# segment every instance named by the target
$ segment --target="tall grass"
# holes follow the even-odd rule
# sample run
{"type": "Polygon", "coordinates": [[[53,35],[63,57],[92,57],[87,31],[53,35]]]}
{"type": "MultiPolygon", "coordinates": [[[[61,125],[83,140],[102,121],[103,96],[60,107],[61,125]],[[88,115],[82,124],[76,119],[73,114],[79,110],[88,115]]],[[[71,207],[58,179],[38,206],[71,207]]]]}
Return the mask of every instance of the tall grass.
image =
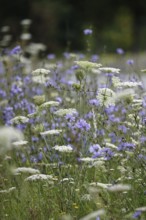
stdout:
{"type": "Polygon", "coordinates": [[[1,163],[0,168],[0,208],[0,219],[21,220],[32,220],[85,219],[117,220],[132,219],[146,219],[146,144],[146,130],[145,123],[146,113],[145,109],[146,103],[145,85],[144,84],[145,76],[144,63],[141,67],[133,63],[126,63],[124,58],[116,56],[116,62],[111,62],[102,58],[91,62],[91,57],[84,55],[84,57],[79,54],[68,54],[58,59],[51,59],[38,60],[33,57],[25,58],[22,51],[18,47],[1,55],[0,70],[0,113],[1,117],[0,152],[1,163]],[[3,130],[3,126],[10,127],[22,132],[21,136],[12,134],[7,130],[3,130]]]}

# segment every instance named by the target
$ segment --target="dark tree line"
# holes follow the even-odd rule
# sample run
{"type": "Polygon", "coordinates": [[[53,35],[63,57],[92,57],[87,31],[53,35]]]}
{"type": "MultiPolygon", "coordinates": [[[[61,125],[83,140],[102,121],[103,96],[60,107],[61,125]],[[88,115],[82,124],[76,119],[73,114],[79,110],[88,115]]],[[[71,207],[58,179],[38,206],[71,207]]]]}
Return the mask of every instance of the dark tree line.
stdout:
{"type": "Polygon", "coordinates": [[[126,0],[86,0],[82,1],[76,0],[17,0],[13,1],[5,0],[0,8],[0,25],[10,25],[14,34],[16,40],[21,31],[19,25],[20,20],[27,18],[31,18],[33,22],[30,32],[31,31],[33,35],[33,40],[39,42],[44,42],[51,49],[49,50],[66,49],[81,50],[85,48],[85,45],[83,33],[84,28],[92,27],[94,31],[93,38],[94,48],[101,50],[106,46],[107,50],[111,51],[118,47],[122,47],[127,50],[145,50],[146,44],[145,45],[146,33],[146,2],[142,0],[132,0],[134,1],[126,0]]]}

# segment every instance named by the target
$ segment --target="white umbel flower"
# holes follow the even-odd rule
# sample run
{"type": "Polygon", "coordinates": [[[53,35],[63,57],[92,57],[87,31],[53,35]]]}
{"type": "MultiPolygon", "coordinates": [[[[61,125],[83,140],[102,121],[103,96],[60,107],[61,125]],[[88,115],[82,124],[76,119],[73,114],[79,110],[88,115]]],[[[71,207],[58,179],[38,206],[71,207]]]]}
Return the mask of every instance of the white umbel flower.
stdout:
{"type": "MultiPolygon", "coordinates": [[[[128,113],[127,117],[133,124],[135,122],[135,114],[133,113],[129,114],[128,113]]],[[[138,116],[136,116],[136,119],[139,120],[140,120],[140,117],[138,116]]]]}
{"type": "Polygon", "coordinates": [[[30,19],[24,19],[19,23],[24,26],[29,26],[32,22],[32,20],[30,19]]]}
{"type": "MultiPolygon", "coordinates": [[[[104,165],[105,161],[99,160],[95,160],[92,165],[94,167],[101,168],[99,167],[104,167],[104,165]]],[[[101,159],[101,158],[100,157],[100,159],[101,159]]]]}
{"type": "Polygon", "coordinates": [[[32,81],[35,83],[42,84],[44,84],[51,78],[47,76],[47,77],[44,75],[35,75],[33,76],[32,77],[32,81]]]}
{"type": "Polygon", "coordinates": [[[10,122],[15,124],[24,123],[28,123],[29,122],[29,118],[28,118],[24,116],[17,116],[13,118],[10,120],[10,122]]]}
{"type": "Polygon", "coordinates": [[[55,129],[57,130],[53,129],[55,130],[50,130],[42,132],[39,133],[43,136],[52,135],[57,135],[61,133],[62,133],[62,132],[61,128],[60,130],[55,129]]]}
{"type": "Polygon", "coordinates": [[[80,161],[87,163],[90,162],[92,162],[96,159],[89,157],[83,157],[85,158],[80,158],[80,161]]]}
{"type": "Polygon", "coordinates": [[[53,106],[59,106],[60,103],[56,101],[49,101],[47,102],[46,102],[39,106],[39,109],[47,108],[53,106]]]}
{"type": "Polygon", "coordinates": [[[25,47],[25,51],[34,56],[38,55],[39,52],[47,50],[46,49],[46,45],[45,45],[41,43],[31,43],[25,47]]]}
{"type": "Polygon", "coordinates": [[[135,104],[139,104],[139,105],[143,103],[143,100],[141,99],[133,99],[133,103],[135,104]]]}
{"type": "Polygon", "coordinates": [[[146,212],[146,206],[144,206],[142,207],[136,208],[136,211],[146,212]]]}
{"type": "Polygon", "coordinates": [[[0,127],[0,154],[6,153],[9,150],[13,149],[15,147],[11,144],[15,141],[20,141],[24,139],[22,132],[15,128],[11,127],[7,127],[3,126],[5,127],[0,127]]]}
{"type": "Polygon", "coordinates": [[[22,33],[20,37],[21,40],[30,40],[32,37],[33,36],[29,33],[22,33]]]}
{"type": "Polygon", "coordinates": [[[69,108],[67,109],[60,109],[53,113],[56,115],[59,116],[65,116],[67,114],[77,114],[77,110],[73,108],[69,108]]]}
{"type": "Polygon", "coordinates": [[[47,180],[52,181],[52,185],[53,184],[53,180],[57,180],[55,179],[54,179],[52,175],[39,174],[36,174],[32,175],[26,178],[25,181],[31,181],[29,182],[38,181],[42,181],[47,180]]]}
{"type": "Polygon", "coordinates": [[[37,117],[38,113],[37,111],[32,113],[31,113],[26,116],[29,118],[33,118],[37,117]]]}
{"type": "Polygon", "coordinates": [[[35,69],[37,70],[32,71],[32,75],[36,75],[34,76],[39,75],[48,75],[49,72],[50,74],[50,70],[41,68],[39,69],[35,69]]]}
{"type": "Polygon", "coordinates": [[[106,147],[108,147],[113,149],[117,149],[117,146],[111,143],[106,142],[106,147]]]}
{"type": "Polygon", "coordinates": [[[74,183],[74,179],[70,177],[71,178],[63,178],[61,181],[60,179],[60,183],[67,182],[74,183]]]}
{"type": "Polygon", "coordinates": [[[6,190],[0,190],[0,193],[3,194],[11,193],[11,192],[16,190],[16,187],[12,187],[6,190]]]}
{"type": "Polygon", "coordinates": [[[106,73],[115,73],[119,74],[120,73],[120,69],[111,67],[100,67],[99,70],[106,73]]]}
{"type": "Polygon", "coordinates": [[[121,82],[119,77],[115,76],[113,76],[112,79],[112,83],[115,88],[117,88],[120,82],[121,82]]]}
{"type": "Polygon", "coordinates": [[[127,81],[125,82],[121,82],[117,84],[117,87],[123,87],[121,88],[125,87],[127,87],[134,88],[132,87],[142,86],[142,82],[135,82],[127,81]]]}
{"type": "Polygon", "coordinates": [[[82,201],[91,201],[92,198],[90,194],[84,194],[81,198],[82,201]]]}
{"type": "Polygon", "coordinates": [[[99,100],[101,106],[105,105],[103,106],[107,107],[111,105],[115,105],[115,92],[112,90],[108,88],[100,88],[98,91],[97,99],[99,100]]]}
{"type": "Polygon", "coordinates": [[[131,190],[131,185],[125,184],[116,184],[114,185],[113,185],[107,188],[108,190],[113,192],[126,191],[131,190]]]}
{"type": "Polygon", "coordinates": [[[76,64],[80,66],[82,68],[87,69],[98,68],[102,66],[101,64],[96,63],[88,61],[74,61],[75,63],[76,64]]]}
{"type": "Polygon", "coordinates": [[[138,110],[142,109],[143,104],[143,100],[141,99],[133,99],[132,107],[136,110],[138,110]]]}
{"type": "Polygon", "coordinates": [[[92,73],[96,75],[100,75],[101,73],[102,72],[98,69],[93,68],[92,71],[92,73]]]}
{"type": "Polygon", "coordinates": [[[72,147],[68,145],[66,147],[65,145],[59,146],[57,145],[52,148],[55,150],[61,152],[71,153],[73,150],[73,148],[72,147]]]}
{"type": "Polygon", "coordinates": [[[28,144],[28,141],[22,140],[18,141],[16,141],[12,143],[14,147],[15,146],[23,146],[28,144]]]}
{"type": "Polygon", "coordinates": [[[142,73],[146,73],[146,69],[142,69],[141,71],[142,73]]]}
{"type": "Polygon", "coordinates": [[[34,174],[38,174],[41,172],[37,169],[36,169],[29,167],[19,167],[17,168],[12,170],[13,174],[16,175],[23,173],[34,174]]]}
{"type": "Polygon", "coordinates": [[[106,189],[112,186],[112,184],[107,184],[98,182],[97,182],[90,183],[90,186],[94,186],[97,187],[95,186],[100,187],[106,189]]]}
{"type": "Polygon", "coordinates": [[[8,26],[4,26],[1,28],[1,32],[4,33],[10,31],[10,27],[8,26]]]}
{"type": "Polygon", "coordinates": [[[122,89],[122,91],[117,91],[115,98],[115,101],[122,101],[120,100],[124,99],[128,97],[129,98],[130,96],[133,103],[133,98],[135,95],[135,90],[132,88],[124,88],[126,89],[122,89]]]}

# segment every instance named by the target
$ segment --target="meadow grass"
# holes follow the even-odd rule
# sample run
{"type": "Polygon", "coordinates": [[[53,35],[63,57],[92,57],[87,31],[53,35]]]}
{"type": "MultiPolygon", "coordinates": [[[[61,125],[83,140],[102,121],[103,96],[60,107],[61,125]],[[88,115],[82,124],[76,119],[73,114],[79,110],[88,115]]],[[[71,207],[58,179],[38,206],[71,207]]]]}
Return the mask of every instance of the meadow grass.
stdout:
{"type": "Polygon", "coordinates": [[[0,63],[0,126],[0,157],[1,161],[0,168],[0,219],[19,220],[59,220],[87,220],[91,219],[102,220],[146,219],[146,122],[145,63],[145,56],[120,55],[108,56],[102,55],[94,60],[92,56],[75,53],[67,53],[60,58],[48,58],[38,59],[34,55],[29,58],[24,57],[22,49],[18,47],[1,54],[0,63]]]}

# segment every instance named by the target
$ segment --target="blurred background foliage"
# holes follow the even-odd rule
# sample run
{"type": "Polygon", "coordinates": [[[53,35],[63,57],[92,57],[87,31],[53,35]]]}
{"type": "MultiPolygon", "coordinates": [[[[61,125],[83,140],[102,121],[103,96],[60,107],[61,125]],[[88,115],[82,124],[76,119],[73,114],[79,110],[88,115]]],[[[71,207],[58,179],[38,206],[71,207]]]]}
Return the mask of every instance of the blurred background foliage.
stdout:
{"type": "Polygon", "coordinates": [[[126,0],[73,0],[18,0],[12,1],[6,0],[1,3],[0,12],[0,26],[10,25],[10,32],[13,36],[12,40],[19,42],[19,37],[21,33],[21,28],[20,21],[23,19],[28,18],[32,20],[32,24],[30,28],[30,32],[32,35],[33,42],[40,42],[46,44],[49,51],[53,52],[65,50],[72,51],[84,51],[86,47],[86,37],[83,33],[83,30],[87,28],[92,28],[93,32],[92,39],[90,39],[90,46],[93,52],[113,52],[120,47],[127,51],[137,52],[146,50],[146,2],[143,0],[132,0],[134,1],[126,0]]]}

